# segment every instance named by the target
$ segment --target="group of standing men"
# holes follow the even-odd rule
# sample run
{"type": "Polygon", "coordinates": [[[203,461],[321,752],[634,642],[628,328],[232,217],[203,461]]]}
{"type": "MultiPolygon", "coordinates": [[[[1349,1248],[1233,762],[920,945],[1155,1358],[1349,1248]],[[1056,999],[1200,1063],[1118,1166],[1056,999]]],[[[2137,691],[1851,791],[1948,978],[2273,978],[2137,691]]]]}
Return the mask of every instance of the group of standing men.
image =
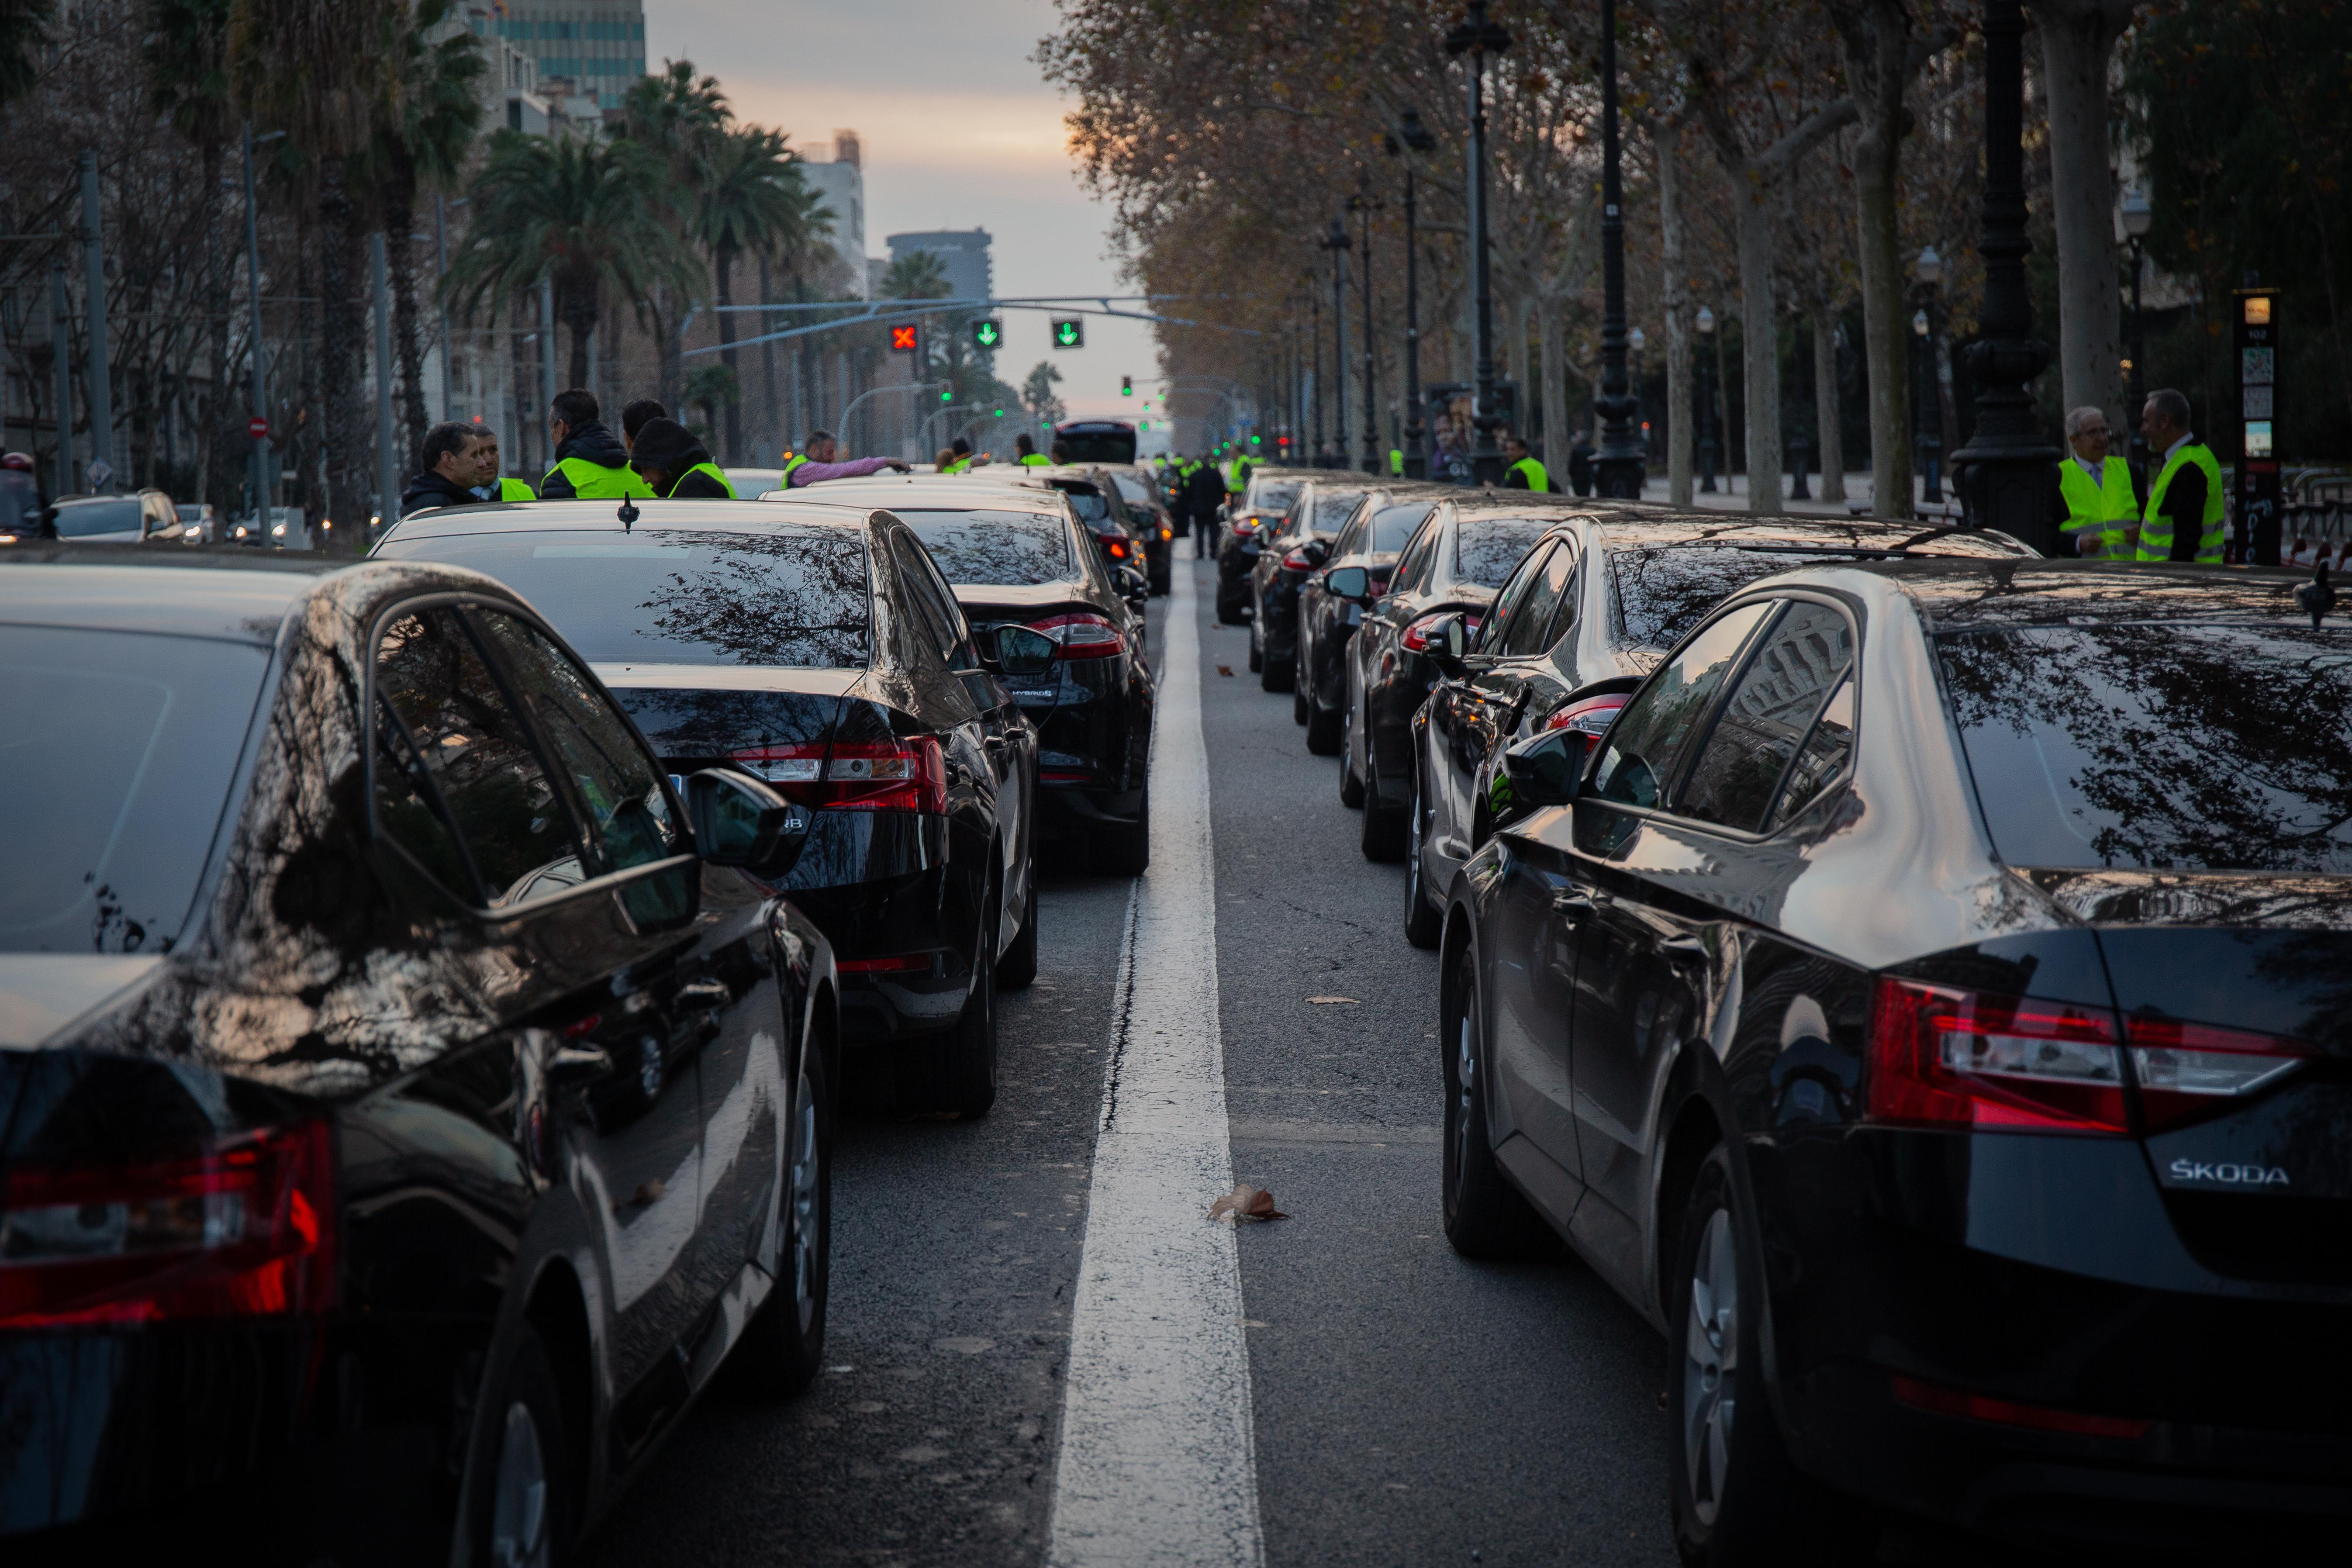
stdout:
{"type": "Polygon", "coordinates": [[[2140,428],[2151,454],[2161,454],[2161,464],[2141,500],[2128,462],[2110,450],[2113,437],[2103,410],[2095,406],[2078,407],[2066,415],[2065,428],[2070,452],[2058,465],[2059,495],[2066,515],[2061,530],[2077,555],[2084,558],[2147,562],[2223,563],[2225,509],[2221,472],[2215,455],[2191,431],[2189,402],[2180,392],[2165,388],[2148,395],[2143,405],[2140,428]]]}
{"type": "Polygon", "coordinates": [[[1163,497],[1180,537],[1189,532],[1195,542],[1196,557],[1206,558],[1215,553],[1215,537],[1221,510],[1230,499],[1237,500],[1246,491],[1249,473],[1259,463],[1253,458],[1242,453],[1221,467],[1209,456],[1174,457],[1164,454],[1160,458],[1163,497]]]}

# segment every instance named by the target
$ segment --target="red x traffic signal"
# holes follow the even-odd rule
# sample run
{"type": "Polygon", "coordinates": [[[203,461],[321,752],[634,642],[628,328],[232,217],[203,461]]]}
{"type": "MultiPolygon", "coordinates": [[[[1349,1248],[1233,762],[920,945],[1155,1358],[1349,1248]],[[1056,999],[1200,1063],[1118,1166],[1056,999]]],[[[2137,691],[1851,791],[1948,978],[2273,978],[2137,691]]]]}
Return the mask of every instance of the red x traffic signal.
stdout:
{"type": "Polygon", "coordinates": [[[919,327],[914,324],[890,326],[890,349],[896,353],[914,353],[919,351],[919,327]]]}

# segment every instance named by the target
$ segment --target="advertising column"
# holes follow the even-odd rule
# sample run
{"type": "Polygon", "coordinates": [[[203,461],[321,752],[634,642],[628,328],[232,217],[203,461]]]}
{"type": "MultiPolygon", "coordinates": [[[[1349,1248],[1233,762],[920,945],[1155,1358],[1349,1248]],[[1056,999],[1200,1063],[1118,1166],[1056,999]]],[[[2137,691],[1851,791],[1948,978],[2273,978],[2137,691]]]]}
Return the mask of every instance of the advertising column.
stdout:
{"type": "Polygon", "coordinates": [[[2275,566],[2281,563],[2282,480],[2275,435],[2278,426],[2275,289],[2250,289],[2237,291],[2235,338],[2239,388],[2239,457],[2233,484],[2235,521],[2228,557],[2234,563],[2275,566]]]}

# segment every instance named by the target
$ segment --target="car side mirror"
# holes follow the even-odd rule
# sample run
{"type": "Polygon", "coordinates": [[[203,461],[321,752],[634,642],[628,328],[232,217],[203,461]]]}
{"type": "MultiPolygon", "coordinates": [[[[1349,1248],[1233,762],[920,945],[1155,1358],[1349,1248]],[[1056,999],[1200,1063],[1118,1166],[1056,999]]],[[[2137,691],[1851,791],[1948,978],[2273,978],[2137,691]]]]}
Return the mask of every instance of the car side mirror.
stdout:
{"type": "Polygon", "coordinates": [[[1139,608],[1149,595],[1149,581],[1133,567],[1122,565],[1115,569],[1113,574],[1114,581],[1121,596],[1139,608]]]}
{"type": "Polygon", "coordinates": [[[1465,673],[1465,654],[1467,640],[1463,616],[1455,614],[1447,616],[1427,637],[1424,645],[1427,656],[1442,675],[1448,679],[1459,679],[1465,673]]]}
{"type": "Polygon", "coordinates": [[[1326,574],[1324,581],[1327,592],[1339,598],[1357,602],[1368,601],[1371,596],[1369,574],[1366,568],[1358,566],[1334,568],[1326,574]]]}
{"type": "Polygon", "coordinates": [[[1318,567],[1328,558],[1329,547],[1328,541],[1310,540],[1299,547],[1307,559],[1311,567],[1318,567]]]}
{"type": "Polygon", "coordinates": [[[789,873],[804,846],[810,825],[810,812],[761,782],[731,769],[704,769],[686,780],[687,809],[701,859],[711,865],[740,868],[764,879],[775,880],[789,873]]]}
{"type": "Polygon", "coordinates": [[[1568,804],[1576,797],[1593,738],[1576,729],[1546,730],[1513,744],[1504,752],[1502,772],[1495,779],[1491,794],[1501,796],[1507,788],[1507,799],[1489,799],[1498,816],[1506,809],[1520,813],[1568,804]]]}
{"type": "Polygon", "coordinates": [[[993,637],[995,660],[1003,673],[1014,676],[1033,676],[1045,673],[1053,668],[1058,647],[1049,637],[1028,626],[1017,625],[998,626],[993,637]]]}

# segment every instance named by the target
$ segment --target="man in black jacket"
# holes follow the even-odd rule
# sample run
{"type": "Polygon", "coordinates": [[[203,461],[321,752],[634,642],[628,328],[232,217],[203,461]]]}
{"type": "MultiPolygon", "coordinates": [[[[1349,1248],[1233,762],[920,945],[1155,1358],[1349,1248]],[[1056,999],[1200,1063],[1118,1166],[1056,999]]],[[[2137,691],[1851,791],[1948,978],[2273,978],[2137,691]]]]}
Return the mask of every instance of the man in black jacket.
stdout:
{"type": "Polygon", "coordinates": [[[601,421],[600,405],[593,393],[576,388],[559,393],[550,405],[549,429],[554,447],[554,460],[538,489],[541,500],[650,498],[651,493],[628,466],[628,452],[601,421]]]}
{"type": "Polygon", "coordinates": [[[401,500],[401,516],[429,509],[482,505],[482,499],[471,487],[478,480],[478,466],[475,453],[476,436],[469,426],[448,420],[429,428],[420,452],[425,468],[411,479],[401,500]]]}
{"type": "Polygon", "coordinates": [[[1213,463],[1206,456],[1200,459],[1186,480],[1182,497],[1190,518],[1198,557],[1206,558],[1213,553],[1218,513],[1225,500],[1224,481],[1213,463]]]}
{"type": "Polygon", "coordinates": [[[633,441],[632,465],[658,499],[737,499],[735,490],[702,445],[684,426],[666,418],[650,418],[638,427],[633,441]]]}

